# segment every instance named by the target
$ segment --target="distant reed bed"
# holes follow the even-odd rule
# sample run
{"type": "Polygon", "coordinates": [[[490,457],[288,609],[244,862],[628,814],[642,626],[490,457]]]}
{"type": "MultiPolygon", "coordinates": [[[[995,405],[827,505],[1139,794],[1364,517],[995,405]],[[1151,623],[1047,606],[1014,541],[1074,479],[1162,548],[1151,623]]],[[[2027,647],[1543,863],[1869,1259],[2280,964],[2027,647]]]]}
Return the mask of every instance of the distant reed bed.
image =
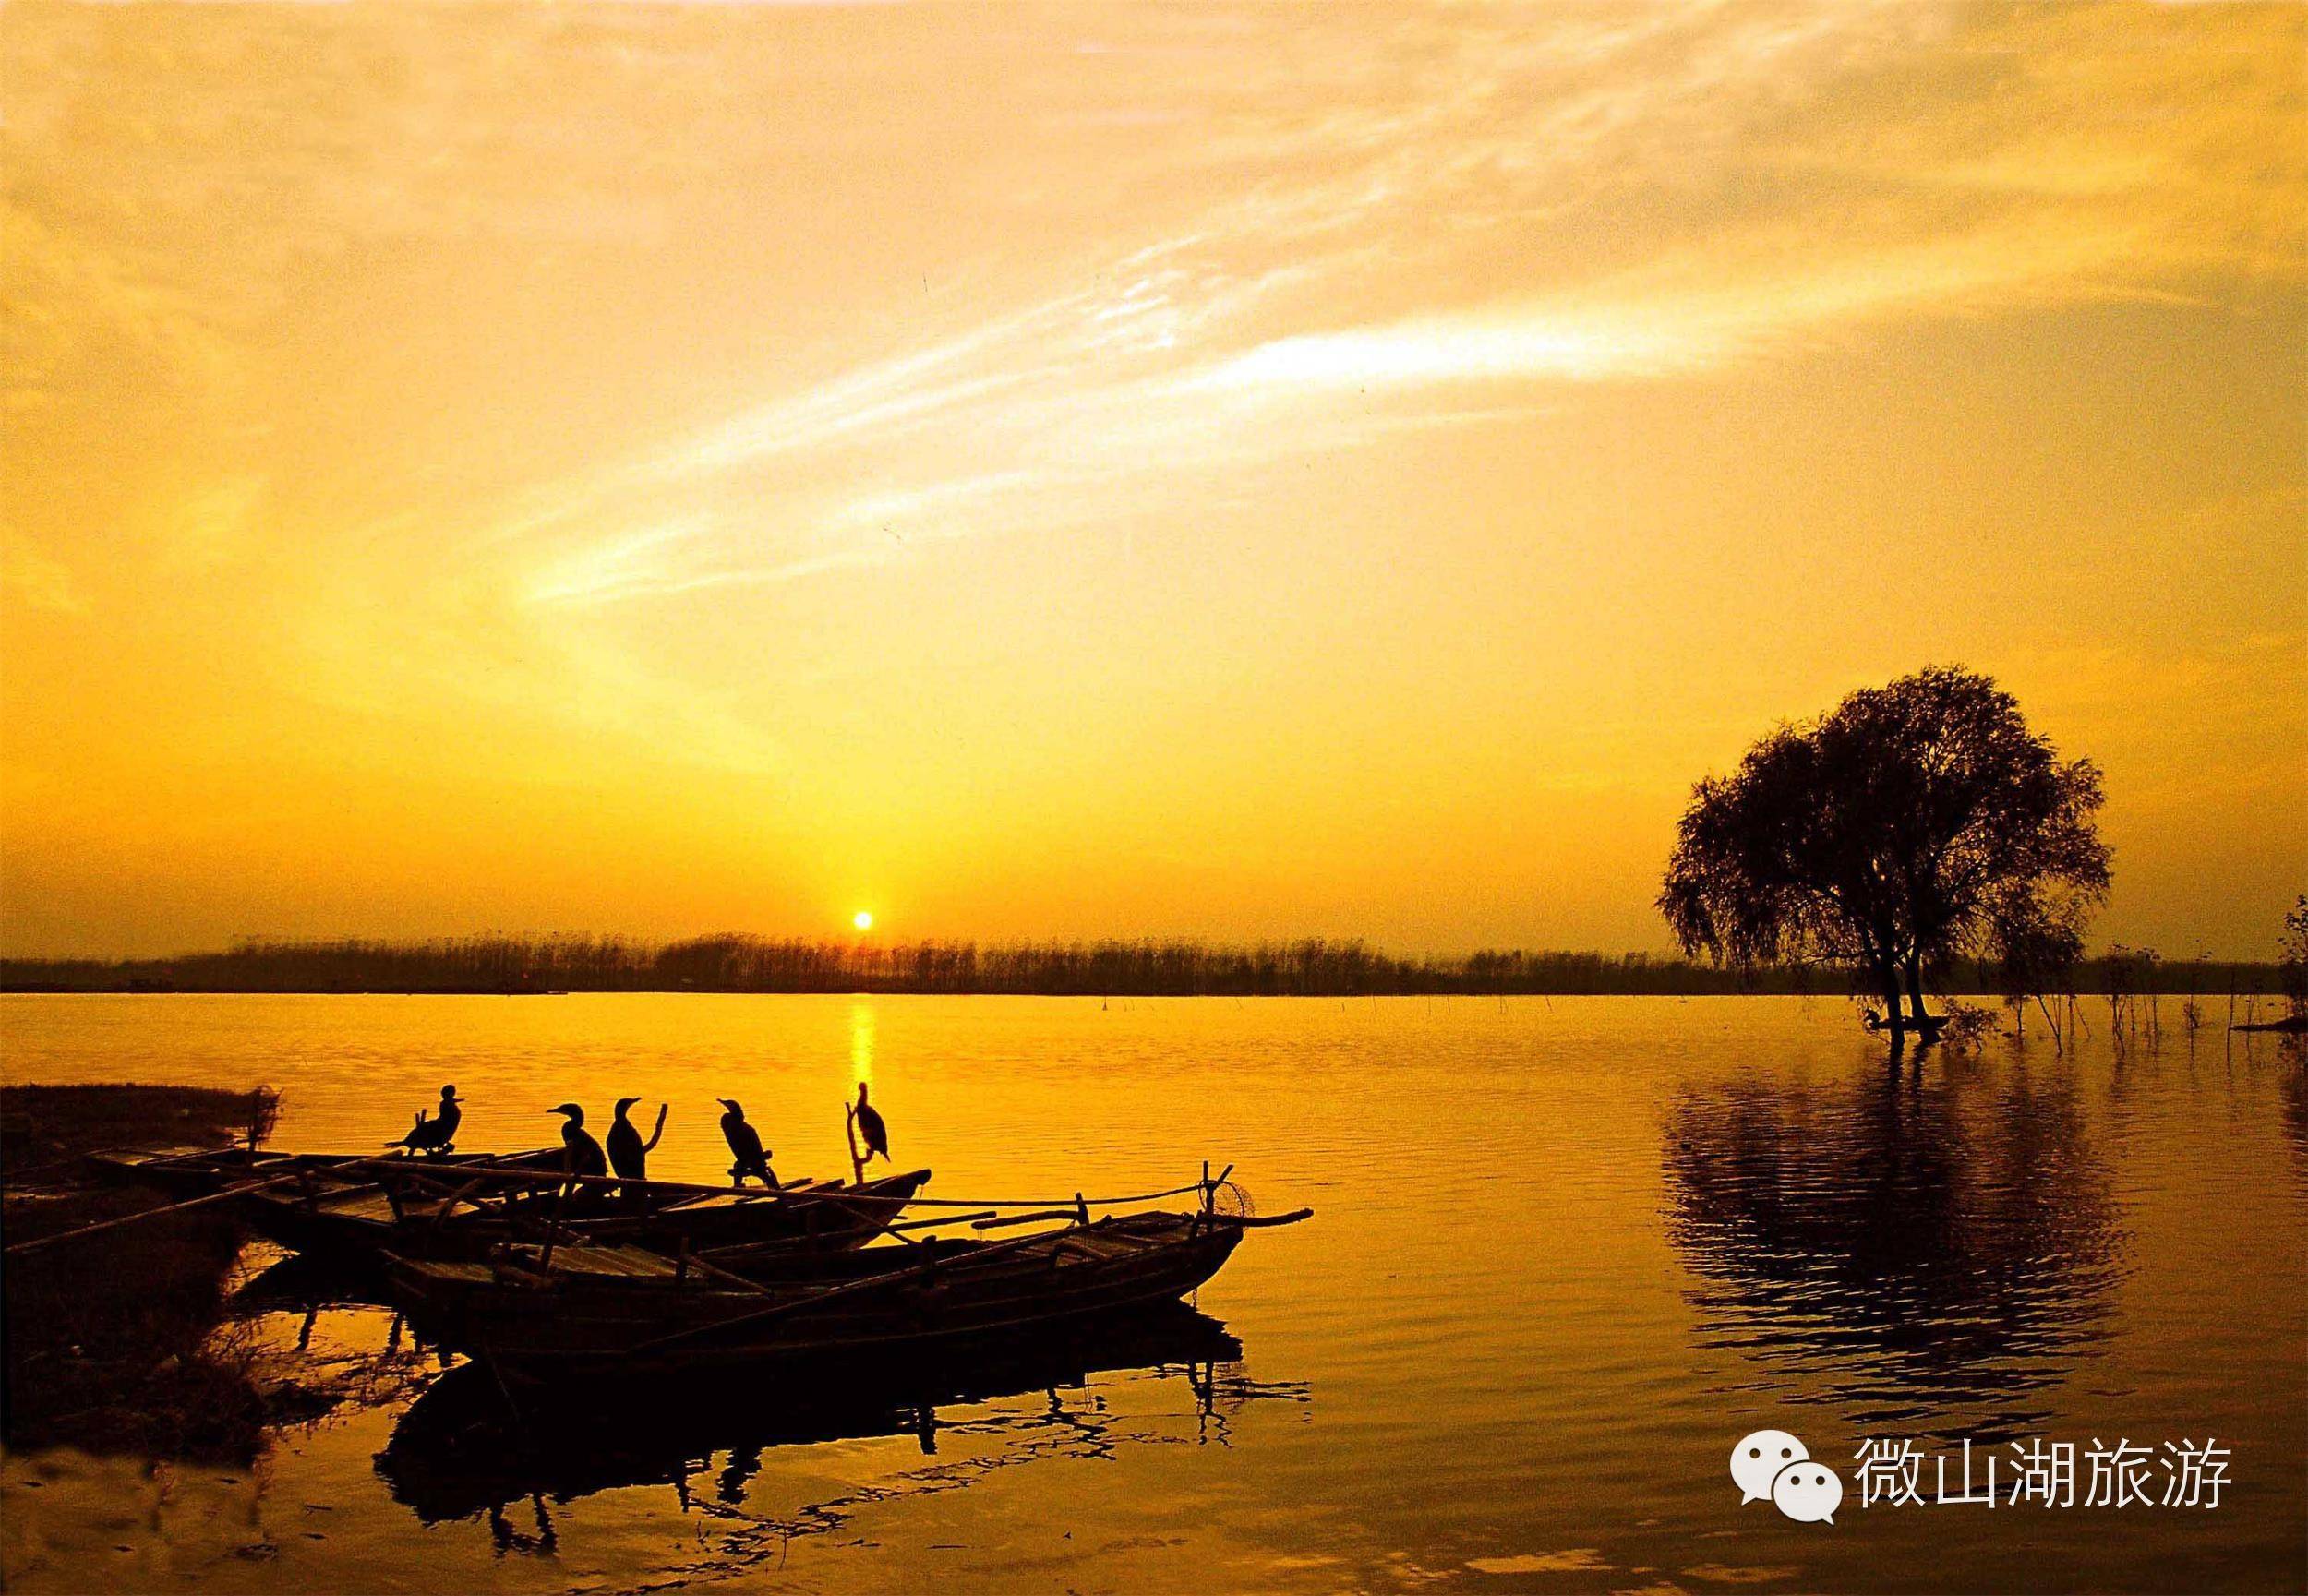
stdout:
{"type": "MultiPolygon", "coordinates": [[[[1679,995],[1763,993],[1841,996],[1853,988],[1843,970],[1794,964],[1735,969],[1643,954],[1509,950],[1420,958],[1388,954],[1355,939],[1238,944],[1158,939],[994,942],[778,939],[728,933],[659,943],[621,938],[482,936],[406,942],[360,940],[244,942],[226,950],[138,961],[0,959],[0,990],[19,991],[414,992],[672,991],[789,993],[863,992],[1078,996],[1679,995]]],[[[2065,989],[2075,993],[2159,991],[2171,994],[2270,993],[2279,986],[2273,964],[2142,959],[2134,949],[2078,963],[2065,989]]],[[[2000,992],[1995,969],[1962,961],[1941,975],[1939,990],[1962,993],[2000,992]]]]}

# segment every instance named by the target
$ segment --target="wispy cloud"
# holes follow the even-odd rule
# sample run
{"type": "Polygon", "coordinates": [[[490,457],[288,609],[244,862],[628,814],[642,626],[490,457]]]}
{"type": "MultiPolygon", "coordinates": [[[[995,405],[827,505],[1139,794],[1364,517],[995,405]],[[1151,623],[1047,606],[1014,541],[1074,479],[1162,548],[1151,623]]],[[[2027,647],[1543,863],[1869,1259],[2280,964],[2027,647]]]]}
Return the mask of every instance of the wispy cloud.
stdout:
{"type": "MultiPolygon", "coordinates": [[[[2026,299],[2165,298],[2170,293],[2145,283],[2093,279],[2091,270],[2122,258],[2123,239],[2102,231],[2038,225],[1853,250],[1848,256],[1745,270],[1734,282],[1708,287],[1696,261],[1670,258],[1642,274],[1536,303],[1505,302],[1369,327],[1292,334],[1216,363],[1183,379],[1184,389],[1298,390],[1410,389],[1455,383],[1625,380],[1675,377],[1801,346],[1822,334],[1850,331],[1897,315],[1956,316],[2012,307],[2026,299]]],[[[1734,246],[1719,264],[1738,264],[1734,246]]]]}
{"type": "MultiPolygon", "coordinates": [[[[589,727],[681,724],[717,758],[771,763],[737,713],[688,713],[713,684],[680,657],[685,620],[766,611],[865,573],[968,558],[971,542],[1164,521],[1306,475],[1271,470],[1561,416],[1606,385],[1670,384],[1897,336],[1908,326],[2119,299],[2219,306],[2303,279],[2301,10],[2162,12],[1833,4],[1321,12],[1117,9],[967,19],[932,8],[859,21],[884,49],[765,13],[367,8],[258,28],[233,18],[0,17],[21,93],[5,134],[9,402],[78,495],[125,421],[163,432],[220,485],[179,516],[174,546],[108,549],[121,566],[257,561],[268,546],[330,545],[302,636],[332,661],[589,727]]],[[[9,592],[61,610],[92,602],[54,557],[10,554],[9,592]]],[[[79,503],[11,548],[63,548],[79,503]]]]}
{"type": "MultiPolygon", "coordinates": [[[[2299,230],[2277,208],[2297,158],[2243,149],[2287,115],[2280,48],[2247,54],[2226,35],[2197,54],[2086,13],[1993,21],[1963,10],[1723,6],[1628,14],[1521,13],[1406,21],[1385,53],[1360,37],[1311,35],[1291,66],[1199,122],[1181,169],[1206,197],[1155,237],[1086,249],[1074,287],[655,446],[510,527],[546,543],[599,538],[599,550],[556,553],[531,594],[562,606],[653,598],[884,564],[920,542],[1071,522],[1087,494],[1124,504],[1244,463],[1469,414],[1444,388],[1663,380],[1863,334],[1901,317],[1973,316],[2074,300],[2186,297],[2223,273],[2300,273],[2299,230]],[[2177,139],[2143,105],[2187,106],[2216,90],[2250,108],[2177,139]],[[631,534],[672,515],[679,538],[631,534]]],[[[1228,48],[1190,30],[1183,52],[1228,48]]]]}
{"type": "Polygon", "coordinates": [[[84,617],[90,613],[90,605],[68,566],[18,538],[0,538],[0,593],[36,609],[74,617],[84,617]]]}

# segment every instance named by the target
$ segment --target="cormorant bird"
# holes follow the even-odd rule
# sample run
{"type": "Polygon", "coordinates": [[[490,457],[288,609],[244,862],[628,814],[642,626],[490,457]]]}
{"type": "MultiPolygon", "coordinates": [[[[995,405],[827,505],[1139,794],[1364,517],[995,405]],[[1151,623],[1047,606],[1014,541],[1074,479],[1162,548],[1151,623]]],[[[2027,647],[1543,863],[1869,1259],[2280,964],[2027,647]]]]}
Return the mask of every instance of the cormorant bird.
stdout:
{"type": "Polygon", "coordinates": [[[559,1105],[547,1111],[567,1117],[562,1134],[565,1150],[565,1167],[568,1173],[582,1176],[606,1176],[608,1171],[607,1159],[600,1143],[583,1129],[584,1113],[581,1106],[571,1102],[559,1105]]]}
{"type": "Polygon", "coordinates": [[[887,1128],[883,1116],[868,1103],[868,1085],[862,1081],[859,1084],[858,1098],[854,1110],[856,1122],[866,1149],[865,1157],[861,1163],[870,1161],[877,1155],[889,1161],[887,1128]]]}
{"type": "Polygon", "coordinates": [[[768,1163],[769,1151],[764,1148],[758,1133],[745,1119],[742,1106],[735,1099],[720,1098],[726,1110],[720,1121],[720,1126],[735,1160],[731,1169],[734,1183],[740,1185],[748,1175],[759,1177],[766,1186],[776,1187],[779,1183],[768,1163]]]}
{"type": "Polygon", "coordinates": [[[645,1156],[657,1145],[665,1126],[667,1106],[661,1105],[653,1132],[645,1143],[628,1118],[629,1110],[642,1099],[636,1098],[628,1098],[617,1100],[613,1123],[606,1137],[607,1156],[615,1173],[621,1178],[637,1181],[645,1180],[645,1156]]]}
{"type": "Polygon", "coordinates": [[[426,1111],[418,1110],[412,1130],[403,1137],[385,1145],[390,1147],[403,1147],[414,1152],[421,1151],[438,1155],[450,1152],[461,1118],[461,1108],[453,1084],[443,1086],[437,1115],[428,1122],[426,1111]]]}

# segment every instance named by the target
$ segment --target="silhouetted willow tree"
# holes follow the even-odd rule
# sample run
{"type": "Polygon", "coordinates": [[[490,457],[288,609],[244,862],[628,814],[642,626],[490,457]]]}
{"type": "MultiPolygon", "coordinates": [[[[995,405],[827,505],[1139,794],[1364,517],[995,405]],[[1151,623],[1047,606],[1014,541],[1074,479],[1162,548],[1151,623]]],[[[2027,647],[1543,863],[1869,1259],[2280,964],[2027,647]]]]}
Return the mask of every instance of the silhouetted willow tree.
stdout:
{"type": "Polygon", "coordinates": [[[2284,917],[2278,944],[2278,973],[2290,1016],[2296,1021],[2308,1018],[2308,894],[2302,894],[2284,917]]]}
{"type": "Polygon", "coordinates": [[[2099,771],[2088,760],[2061,761],[2049,742],[2027,728],[2015,700],[1983,675],[1941,666],[1854,693],[1820,720],[1779,727],[1751,749],[1734,775],[1700,781],[1680,827],[1659,904],[1685,952],[1739,965],[1791,958],[1828,961],[1858,970],[1883,1000],[1895,1043],[1910,1024],[1927,1020],[1922,988],[1963,955],[2043,967],[2080,956],[2084,917],[2110,885],[2109,852],[2094,826],[2102,798],[2099,771]],[[1913,1012],[1902,1013],[1902,983],[1913,1012]]]}

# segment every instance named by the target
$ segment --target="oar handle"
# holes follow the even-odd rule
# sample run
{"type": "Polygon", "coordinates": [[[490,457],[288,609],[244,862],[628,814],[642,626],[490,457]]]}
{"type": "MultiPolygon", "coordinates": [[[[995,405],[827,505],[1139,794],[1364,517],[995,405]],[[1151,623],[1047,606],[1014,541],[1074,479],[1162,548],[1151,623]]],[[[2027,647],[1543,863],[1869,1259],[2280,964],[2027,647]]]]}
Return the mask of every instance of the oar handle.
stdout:
{"type": "Polygon", "coordinates": [[[1292,1225],[1312,1218],[1314,1211],[1311,1207],[1303,1207],[1281,1214],[1266,1217],[1221,1217],[1218,1222],[1243,1228],[1271,1228],[1292,1225]]]}
{"type": "Polygon", "coordinates": [[[1071,1207],[1048,1209],[998,1218],[981,1219],[971,1226],[973,1230],[983,1231],[1057,1219],[1071,1220],[1077,1218],[1076,1210],[1071,1207]]]}

